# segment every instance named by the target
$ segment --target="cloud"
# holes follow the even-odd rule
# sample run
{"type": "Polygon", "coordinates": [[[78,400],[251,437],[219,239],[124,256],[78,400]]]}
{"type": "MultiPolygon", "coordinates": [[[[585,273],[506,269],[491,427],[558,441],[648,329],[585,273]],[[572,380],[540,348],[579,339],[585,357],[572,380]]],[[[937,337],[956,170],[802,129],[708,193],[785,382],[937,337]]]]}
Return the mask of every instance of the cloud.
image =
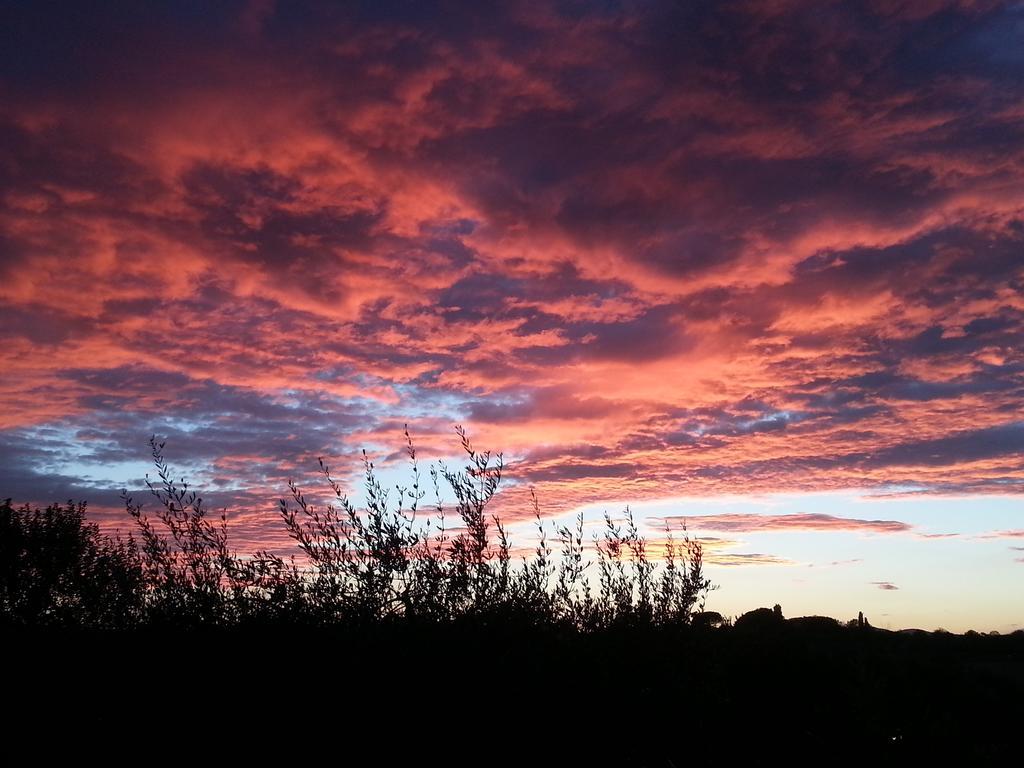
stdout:
{"type": "MultiPolygon", "coordinates": [[[[1019,413],[1024,397],[1024,117],[1016,40],[1022,9],[1002,3],[656,3],[505,7],[487,14],[466,6],[436,16],[415,5],[334,10],[317,3],[278,4],[257,13],[241,2],[194,10],[161,3],[115,12],[22,4],[4,10],[10,40],[0,53],[0,437],[20,452],[3,480],[19,494],[110,494],[115,471],[159,427],[206,481],[230,482],[240,503],[321,452],[349,459],[363,446],[390,456],[409,421],[435,456],[458,450],[449,427],[463,422],[480,445],[507,453],[511,482],[534,483],[553,511],[605,499],[852,488],[940,493],[1020,493],[1024,488],[1024,444],[1019,413]]],[[[888,521],[863,521],[854,530],[883,532],[888,521]]],[[[825,516],[804,530],[843,527],[825,516]]]]}
{"type": "MultiPolygon", "coordinates": [[[[839,560],[824,564],[821,564],[831,567],[836,567],[859,564],[865,561],[861,558],[853,558],[851,559],[839,560]]],[[[807,567],[815,567],[815,563],[810,563],[807,567]]]]}
{"type": "Polygon", "coordinates": [[[977,538],[987,539],[996,538],[1007,538],[1011,539],[1024,538],[1024,529],[1008,529],[1004,530],[994,531],[978,534],[977,538]]]}
{"type": "Polygon", "coordinates": [[[763,566],[794,565],[793,561],[779,556],[762,553],[717,553],[709,556],[703,561],[709,565],[728,567],[749,566],[763,566]]]}
{"type": "MultiPolygon", "coordinates": [[[[702,552],[702,562],[708,566],[734,567],[755,566],[795,566],[796,562],[776,554],[753,552],[736,552],[731,550],[745,546],[743,542],[732,539],[708,536],[697,536],[692,540],[700,545],[702,552]]],[[[669,540],[655,536],[646,538],[646,552],[649,557],[656,560],[665,558],[669,540]]],[[[680,541],[674,539],[673,544],[678,554],[680,548],[680,541]]]]}
{"type": "Polygon", "coordinates": [[[874,585],[879,589],[887,591],[894,591],[899,590],[899,587],[890,582],[882,581],[878,582],[870,582],[874,585]]]}
{"type": "Polygon", "coordinates": [[[680,529],[685,522],[687,529],[746,532],[783,531],[848,531],[887,534],[909,532],[913,526],[899,521],[844,518],[818,513],[773,515],[738,513],[716,515],[701,515],[682,517],[667,517],[652,521],[654,525],[667,524],[680,529]]]}

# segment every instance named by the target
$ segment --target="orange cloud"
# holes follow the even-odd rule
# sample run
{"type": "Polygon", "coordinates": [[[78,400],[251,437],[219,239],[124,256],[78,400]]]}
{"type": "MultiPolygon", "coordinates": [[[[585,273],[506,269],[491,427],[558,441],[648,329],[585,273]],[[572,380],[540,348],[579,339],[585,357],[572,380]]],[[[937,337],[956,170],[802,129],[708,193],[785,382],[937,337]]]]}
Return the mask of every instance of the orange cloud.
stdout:
{"type": "MultiPolygon", "coordinates": [[[[435,457],[451,452],[450,425],[464,422],[480,445],[506,451],[513,486],[501,504],[512,510],[532,482],[553,513],[601,500],[781,490],[876,488],[912,493],[1019,492],[1024,485],[1024,294],[1024,127],[1016,48],[1006,36],[1018,11],[1000,4],[878,2],[864,8],[798,3],[720,5],[696,12],[668,2],[627,9],[506,8],[485,19],[465,10],[442,22],[395,15],[363,18],[275,8],[184,17],[164,8],[140,11],[129,36],[107,11],[59,25],[28,6],[18,11],[19,38],[0,77],[0,362],[0,449],[27,459],[7,462],[0,477],[10,488],[109,492],[117,480],[98,467],[136,462],[147,434],[157,430],[194,448],[194,469],[208,479],[238,477],[220,489],[225,502],[254,510],[260,491],[323,455],[352,456],[363,445],[386,459],[408,421],[435,457]],[[911,44],[924,26],[941,31],[943,57],[911,44]]],[[[801,522],[805,531],[853,525],[822,517],[801,522]]],[[[245,536],[261,536],[255,512],[245,536]]]]}

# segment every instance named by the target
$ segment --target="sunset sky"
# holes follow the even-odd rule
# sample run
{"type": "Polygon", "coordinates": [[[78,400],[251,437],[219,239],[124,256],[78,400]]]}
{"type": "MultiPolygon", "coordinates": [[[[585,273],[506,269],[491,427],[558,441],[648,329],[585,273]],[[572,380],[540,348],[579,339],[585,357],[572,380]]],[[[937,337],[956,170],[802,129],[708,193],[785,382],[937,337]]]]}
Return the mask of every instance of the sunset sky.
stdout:
{"type": "Polygon", "coordinates": [[[666,2],[451,3],[176,2],[4,3],[0,26],[0,497],[41,503],[83,498],[104,527],[129,529],[119,490],[144,488],[150,434],[167,440],[166,456],[216,508],[227,507],[236,549],[289,548],[274,508],[291,477],[317,495],[317,457],[324,456],[355,492],[364,447],[392,483],[405,478],[402,427],[407,423],[424,461],[458,458],[458,423],[480,447],[504,452],[507,476],[493,510],[508,520],[528,520],[531,485],[552,522],[584,512],[589,530],[630,504],[654,542],[682,524],[704,541],[714,609],[729,615],[780,602],[786,614],[866,615],[875,626],[1013,631],[1024,624],[1024,5],[980,0],[666,2]]]}

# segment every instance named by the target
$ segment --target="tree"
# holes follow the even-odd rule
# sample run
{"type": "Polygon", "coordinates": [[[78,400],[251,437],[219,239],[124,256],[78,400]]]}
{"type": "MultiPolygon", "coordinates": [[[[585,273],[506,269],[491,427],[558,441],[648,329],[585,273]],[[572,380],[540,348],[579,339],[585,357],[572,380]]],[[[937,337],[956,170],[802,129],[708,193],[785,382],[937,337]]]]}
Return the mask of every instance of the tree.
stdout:
{"type": "Polygon", "coordinates": [[[83,627],[119,627],[132,624],[141,617],[144,583],[139,553],[132,539],[110,538],[101,534],[97,524],[86,521],[86,503],[53,504],[42,510],[25,505],[16,509],[9,498],[0,505],[0,621],[9,625],[49,625],[83,627]]]}

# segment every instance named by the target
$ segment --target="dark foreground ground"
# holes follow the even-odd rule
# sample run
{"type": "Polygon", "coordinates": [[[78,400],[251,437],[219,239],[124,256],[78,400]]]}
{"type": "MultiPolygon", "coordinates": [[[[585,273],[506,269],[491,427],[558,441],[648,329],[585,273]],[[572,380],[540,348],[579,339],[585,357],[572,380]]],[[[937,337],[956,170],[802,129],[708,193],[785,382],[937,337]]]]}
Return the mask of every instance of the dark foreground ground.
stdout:
{"type": "MultiPolygon", "coordinates": [[[[150,630],[115,633],[6,631],[3,697],[6,740],[28,738],[41,747],[64,738],[87,739],[93,746],[141,741],[182,756],[203,739],[247,745],[275,743],[302,755],[332,747],[343,756],[360,744],[379,754],[419,753],[422,761],[490,763],[516,755],[574,755],[568,764],[692,765],[699,763],[858,762],[901,764],[915,757],[940,765],[959,762],[1018,765],[1024,750],[1024,632],[1003,636],[897,633],[841,626],[822,619],[795,619],[752,627],[624,629],[583,637],[553,630],[477,623],[443,627],[400,626],[362,631],[264,628],[200,631],[150,630]]],[[[397,758],[370,764],[406,764],[397,758]]]]}

